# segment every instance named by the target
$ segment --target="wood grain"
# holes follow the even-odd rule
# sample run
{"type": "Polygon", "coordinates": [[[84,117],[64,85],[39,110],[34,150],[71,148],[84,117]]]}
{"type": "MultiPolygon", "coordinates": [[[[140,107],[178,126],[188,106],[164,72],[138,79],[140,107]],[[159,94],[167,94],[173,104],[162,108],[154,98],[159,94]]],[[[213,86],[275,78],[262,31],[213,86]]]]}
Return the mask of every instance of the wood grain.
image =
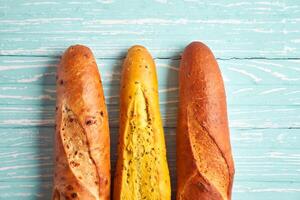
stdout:
{"type": "Polygon", "coordinates": [[[0,23],[1,55],[40,55],[45,56],[54,55],[58,57],[67,46],[76,43],[84,43],[93,49],[97,57],[106,58],[124,57],[124,50],[136,43],[147,46],[155,57],[177,57],[187,43],[193,40],[201,40],[208,44],[219,58],[230,58],[267,57],[278,58],[299,57],[299,23],[299,4],[293,0],[263,1],[259,0],[247,1],[234,0],[230,1],[223,0],[219,2],[187,0],[183,1],[179,0],[173,1],[162,0],[158,1],[110,1],[112,0],[73,2],[56,0],[52,1],[38,0],[29,2],[25,0],[18,0],[13,3],[9,1],[4,1],[0,8],[1,18],[0,23]]]}
{"type": "Polygon", "coordinates": [[[54,114],[56,96],[55,85],[56,68],[60,55],[69,45],[80,43],[90,46],[95,54],[102,77],[110,119],[113,166],[116,158],[116,138],[118,134],[118,115],[120,70],[123,58],[128,48],[135,44],[145,45],[153,55],[157,64],[159,87],[160,105],[165,131],[170,169],[172,177],[173,195],[175,191],[175,133],[178,97],[178,70],[181,52],[186,45],[193,40],[201,40],[210,46],[218,59],[226,87],[233,150],[236,167],[236,176],[234,185],[233,200],[300,200],[300,149],[299,145],[300,133],[300,36],[300,3],[292,0],[215,1],[181,0],[170,1],[166,0],[137,1],[97,0],[86,1],[36,0],[32,1],[18,0],[15,1],[2,1],[0,5],[0,183],[0,199],[16,200],[49,199],[52,187],[54,114]]]}
{"type": "MultiPolygon", "coordinates": [[[[236,175],[235,194],[233,195],[242,197],[241,193],[252,196],[255,191],[258,197],[264,193],[277,192],[294,193],[298,191],[300,177],[299,168],[300,155],[295,153],[300,151],[296,140],[299,136],[299,131],[296,129],[245,129],[232,128],[232,136],[233,150],[237,168],[236,175]],[[275,189],[267,186],[275,183],[281,183],[281,188],[277,185],[275,189]],[[252,187],[245,187],[245,185],[252,183],[252,187]],[[286,191],[282,189],[287,186],[286,191]],[[287,185],[291,186],[290,190],[287,185]]],[[[52,162],[52,142],[53,128],[43,128],[43,132],[46,136],[36,140],[32,141],[30,136],[23,138],[21,144],[19,135],[23,130],[18,129],[9,133],[16,135],[14,141],[12,138],[1,141],[1,147],[6,149],[5,153],[0,154],[1,165],[0,170],[0,175],[3,185],[0,189],[4,189],[4,182],[10,184],[14,183],[15,185],[32,184],[43,183],[51,184],[53,163],[52,162]]],[[[175,163],[174,157],[175,155],[175,128],[165,128],[170,168],[174,187],[175,163]]],[[[112,136],[112,149],[116,148],[117,127],[111,130],[112,136]]],[[[26,128],[25,132],[35,133],[36,127],[34,128],[26,128]]],[[[114,167],[116,157],[115,150],[112,156],[112,162],[114,167]]],[[[43,192],[49,193],[48,190],[43,192]]],[[[50,190],[51,187],[46,187],[50,190]]]]}
{"type": "MultiPolygon", "coordinates": [[[[237,172],[234,193],[234,198],[240,198],[245,195],[252,196],[268,195],[272,192],[284,192],[284,194],[292,197],[297,196],[299,180],[300,150],[297,146],[297,142],[300,125],[298,99],[298,74],[300,69],[298,60],[218,60],[225,80],[228,99],[230,124],[231,130],[234,156],[237,167],[237,172]],[[268,188],[267,185],[281,182],[283,186],[293,185],[287,188],[295,187],[294,189],[268,188]],[[261,185],[267,186],[263,190],[261,185]],[[250,188],[245,186],[253,184],[250,188]]],[[[57,58],[30,57],[16,56],[2,56],[0,64],[1,75],[0,84],[0,126],[3,138],[0,142],[1,148],[0,176],[3,184],[22,184],[26,183],[35,184],[39,183],[48,185],[39,190],[34,185],[26,196],[29,199],[49,194],[52,177],[53,166],[52,161],[54,122],[54,111],[56,95],[54,82],[57,58]]],[[[173,188],[175,188],[175,134],[178,94],[177,81],[179,60],[169,59],[156,59],[159,77],[168,77],[159,79],[161,109],[165,130],[173,188]]],[[[121,59],[97,59],[102,74],[110,118],[113,164],[116,158],[116,144],[118,132],[118,99],[121,59]]],[[[26,198],[20,194],[13,194],[10,198],[26,198]]]]}

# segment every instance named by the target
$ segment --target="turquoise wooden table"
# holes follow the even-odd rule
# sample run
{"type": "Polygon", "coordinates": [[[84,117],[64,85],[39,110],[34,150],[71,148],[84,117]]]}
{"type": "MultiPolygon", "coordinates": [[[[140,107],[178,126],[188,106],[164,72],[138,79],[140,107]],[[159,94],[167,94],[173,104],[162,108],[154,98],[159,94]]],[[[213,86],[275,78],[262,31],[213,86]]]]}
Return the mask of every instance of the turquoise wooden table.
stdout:
{"type": "Polygon", "coordinates": [[[178,70],[181,52],[188,43],[194,40],[201,40],[211,47],[217,58],[224,77],[227,94],[233,152],[236,166],[233,200],[300,200],[300,23],[300,2],[295,0],[230,0],[208,1],[187,0],[125,1],[103,0],[92,1],[26,0],[0,0],[0,199],[15,200],[50,199],[53,163],[52,162],[54,126],[55,82],[56,65],[62,52],[70,45],[79,43],[90,46],[96,57],[102,76],[110,118],[112,155],[113,165],[115,160],[116,139],[118,131],[118,93],[121,64],[127,49],[133,44],[142,44],[149,48],[157,64],[161,109],[164,122],[169,164],[172,176],[173,192],[175,192],[175,132],[178,95],[178,70]]]}

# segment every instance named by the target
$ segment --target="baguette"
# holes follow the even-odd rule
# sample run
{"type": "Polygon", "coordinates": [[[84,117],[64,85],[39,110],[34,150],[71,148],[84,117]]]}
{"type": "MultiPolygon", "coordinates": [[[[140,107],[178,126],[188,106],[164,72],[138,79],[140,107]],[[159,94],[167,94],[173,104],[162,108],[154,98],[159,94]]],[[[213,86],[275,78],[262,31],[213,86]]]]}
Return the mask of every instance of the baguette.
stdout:
{"type": "Polygon", "coordinates": [[[234,163],[232,158],[227,115],[226,99],[223,81],[218,65],[213,54],[207,46],[199,42],[194,42],[186,47],[181,60],[179,74],[179,108],[177,134],[177,200],[230,200],[234,174],[234,163]]]}
{"type": "Polygon", "coordinates": [[[57,86],[56,128],[55,141],[55,164],[54,175],[53,200],[66,200],[70,199],[93,200],[108,200],[110,197],[110,146],[108,118],[101,81],[96,62],[90,49],[84,46],[76,45],[68,48],[62,57],[58,67],[57,86]]]}
{"type": "Polygon", "coordinates": [[[163,130],[159,107],[158,90],[158,86],[156,74],[155,64],[147,49],[141,46],[133,46],[129,51],[123,65],[121,82],[120,107],[120,127],[118,153],[118,157],[114,183],[114,200],[171,200],[170,180],[166,156],[166,150],[163,130]]]}

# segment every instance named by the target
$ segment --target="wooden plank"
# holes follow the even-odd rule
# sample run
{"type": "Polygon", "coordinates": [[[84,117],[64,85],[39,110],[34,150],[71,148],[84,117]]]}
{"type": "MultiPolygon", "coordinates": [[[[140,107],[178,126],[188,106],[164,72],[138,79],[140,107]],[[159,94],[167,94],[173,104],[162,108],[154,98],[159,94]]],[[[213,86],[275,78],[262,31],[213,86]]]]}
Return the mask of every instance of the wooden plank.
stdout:
{"type": "Polygon", "coordinates": [[[28,147],[37,148],[53,147],[53,142],[55,129],[53,126],[49,127],[38,126],[28,127],[24,127],[20,128],[13,126],[6,128],[1,128],[1,136],[0,145],[1,147],[20,148],[28,147]]]}
{"type": "MultiPolygon", "coordinates": [[[[226,85],[253,85],[253,87],[260,85],[300,85],[300,60],[265,60],[253,59],[251,60],[218,60],[226,85]]],[[[55,85],[56,65],[60,62],[58,58],[31,57],[13,56],[0,56],[0,84],[42,84],[55,85]]],[[[178,70],[180,60],[168,59],[156,59],[158,79],[160,86],[178,86],[178,70]]],[[[97,59],[97,61],[104,85],[119,85],[121,67],[122,63],[122,59],[97,59]]]]}
{"type": "MultiPolygon", "coordinates": [[[[248,181],[246,182],[240,182],[240,185],[234,187],[233,198],[235,200],[282,200],[283,197],[290,200],[299,198],[299,192],[300,184],[293,182],[281,182],[277,183],[271,182],[248,181]]],[[[33,182],[0,182],[0,198],[8,200],[15,200],[34,199],[41,200],[50,199],[51,195],[52,183],[50,182],[42,182],[37,181],[33,182]]],[[[172,199],[176,199],[175,198],[174,194],[172,199]]]]}
{"type": "MultiPolygon", "coordinates": [[[[299,129],[278,129],[240,128],[231,128],[231,136],[232,142],[234,149],[241,149],[247,146],[247,150],[251,151],[251,149],[262,149],[275,150],[282,149],[299,151],[298,139],[297,139],[300,135],[299,129]]],[[[39,126],[34,126],[32,127],[15,127],[1,128],[1,135],[0,146],[3,148],[49,148],[53,148],[53,139],[55,130],[53,126],[49,127],[39,126]]],[[[165,128],[165,134],[169,137],[167,137],[170,149],[175,149],[175,140],[176,128],[165,128]]],[[[115,148],[116,146],[118,132],[118,128],[112,126],[110,129],[112,148],[115,148]]]]}
{"type": "MultiPolygon", "coordinates": [[[[300,106],[251,106],[247,105],[237,106],[228,106],[229,122],[230,127],[235,128],[300,128],[300,118],[299,114],[300,110],[300,106]]],[[[52,127],[54,126],[54,112],[55,106],[54,105],[41,105],[37,106],[33,105],[0,105],[0,128],[19,127],[33,127],[37,126],[52,127]]],[[[160,107],[164,127],[175,127],[177,118],[177,107],[175,103],[173,106],[169,105],[160,107]]],[[[112,106],[108,106],[110,127],[118,127],[119,119],[119,109],[117,104],[112,106]]]]}
{"type": "MultiPolygon", "coordinates": [[[[299,131],[292,129],[232,129],[232,140],[235,163],[236,163],[236,172],[234,190],[234,199],[243,199],[248,195],[252,198],[256,195],[268,195],[272,193],[284,194],[291,197],[295,197],[299,195],[299,186],[300,175],[299,171],[300,159],[300,150],[295,139],[299,137],[299,131]]],[[[0,147],[0,175],[1,179],[0,184],[0,197],[31,198],[34,196],[37,198],[47,197],[50,193],[53,167],[52,148],[52,137],[53,131],[50,129],[41,129],[46,136],[48,144],[41,140],[37,141],[37,145],[32,144],[30,138],[23,138],[24,142],[19,143],[20,139],[18,135],[21,131],[9,129],[11,136],[15,136],[15,140],[9,140],[3,141],[4,146],[0,147]],[[14,194],[10,194],[13,186],[19,190],[14,194]],[[6,146],[9,142],[12,146],[6,146]],[[29,141],[29,147],[27,141],[29,141]]],[[[175,128],[166,128],[165,131],[167,146],[167,151],[170,170],[172,178],[172,189],[174,194],[176,189],[175,166],[175,128]]],[[[112,129],[112,172],[113,174],[116,157],[116,145],[117,129],[112,129]]],[[[4,138],[9,135],[5,133],[4,138]]]]}
{"type": "Polygon", "coordinates": [[[0,199],[11,200],[30,200],[34,199],[39,200],[46,200],[51,199],[52,183],[53,182],[47,181],[45,182],[41,181],[37,181],[33,182],[32,181],[28,182],[0,182],[0,199]]]}
{"type": "Polygon", "coordinates": [[[299,199],[300,196],[299,191],[300,193],[300,188],[299,183],[289,182],[280,182],[282,181],[275,182],[273,181],[269,182],[265,181],[259,182],[254,180],[252,181],[243,182],[238,186],[234,186],[233,198],[231,199],[238,200],[242,200],[246,199],[253,200],[253,199],[258,200],[278,200],[287,199],[291,200],[295,199],[295,200],[299,199]]]}
{"type": "Polygon", "coordinates": [[[49,2],[41,0],[32,2],[23,0],[4,1],[0,8],[1,17],[0,26],[1,55],[26,55],[59,56],[64,49],[71,44],[82,43],[92,47],[97,57],[106,58],[122,57],[129,46],[137,43],[147,46],[155,57],[178,57],[183,48],[192,40],[202,40],[210,46],[219,58],[270,57],[283,58],[300,57],[299,37],[299,4],[291,0],[265,1],[256,0],[241,2],[239,0],[214,2],[208,0],[202,1],[153,1],[151,6],[147,6],[146,1],[131,1],[127,2],[113,1],[98,1],[69,3],[57,0],[49,2]]]}
{"type": "MultiPolygon", "coordinates": [[[[299,168],[300,166],[300,149],[296,139],[299,137],[299,131],[292,129],[232,129],[231,135],[235,162],[236,162],[236,183],[238,186],[240,181],[247,181],[251,180],[262,181],[290,181],[299,182],[300,178],[299,168]]],[[[43,181],[52,179],[53,157],[52,159],[53,147],[53,130],[49,129],[42,134],[47,138],[48,144],[42,139],[31,141],[29,135],[22,140],[17,135],[23,134],[15,130],[12,131],[10,136],[1,141],[0,156],[0,176],[2,181],[10,181],[14,182],[33,181],[39,180],[43,181]]],[[[168,159],[172,176],[175,176],[175,148],[176,132],[174,128],[165,128],[165,134],[166,138],[168,159]]],[[[112,162],[114,167],[116,158],[117,138],[117,129],[113,128],[111,132],[111,140],[112,162]]]]}
{"type": "Polygon", "coordinates": [[[1,181],[18,182],[28,181],[35,180],[52,180],[53,170],[53,160],[52,156],[53,152],[53,148],[33,148],[27,147],[29,148],[7,148],[5,149],[1,148],[0,153],[0,159],[1,157],[0,166],[0,173],[1,181]]]}
{"type": "MultiPolygon", "coordinates": [[[[250,105],[254,106],[269,105],[267,106],[299,105],[300,99],[298,96],[300,92],[298,88],[300,72],[299,60],[233,60],[219,61],[223,73],[227,94],[228,104],[230,107],[234,105],[250,105]]],[[[49,105],[53,106],[55,102],[55,65],[59,60],[55,59],[28,57],[2,57],[0,61],[0,104],[25,105],[49,105]]],[[[171,111],[176,110],[176,105],[178,101],[178,60],[166,59],[157,59],[158,70],[158,76],[167,78],[159,78],[160,92],[160,100],[162,107],[167,106],[171,111]]],[[[102,59],[98,60],[102,76],[106,97],[107,105],[117,105],[118,101],[121,60],[102,59]]],[[[112,109],[119,109],[115,107],[112,109]]]]}
{"type": "MultiPolygon", "coordinates": [[[[226,85],[227,102],[229,106],[236,105],[266,106],[264,105],[273,106],[296,106],[300,105],[300,99],[299,95],[300,91],[298,85],[244,85],[226,85]]],[[[5,105],[54,105],[56,98],[56,89],[54,85],[19,84],[0,84],[0,104],[5,105]]],[[[160,104],[162,105],[175,106],[178,102],[178,86],[163,86],[159,86],[159,96],[160,104]]],[[[107,105],[117,106],[119,103],[119,85],[104,85],[105,96],[107,105]]]]}

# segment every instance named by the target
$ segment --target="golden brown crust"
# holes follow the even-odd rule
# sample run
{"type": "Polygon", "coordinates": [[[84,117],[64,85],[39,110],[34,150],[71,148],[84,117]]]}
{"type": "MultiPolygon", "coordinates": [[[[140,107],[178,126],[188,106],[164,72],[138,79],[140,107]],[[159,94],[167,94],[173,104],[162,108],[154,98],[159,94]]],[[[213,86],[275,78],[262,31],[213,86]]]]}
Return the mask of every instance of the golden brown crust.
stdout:
{"type": "Polygon", "coordinates": [[[108,200],[110,197],[110,146],[108,118],[101,81],[96,62],[90,49],[84,46],[76,45],[68,48],[62,57],[57,72],[57,94],[56,117],[55,152],[55,161],[53,199],[57,199],[61,200],[66,199],[103,200],[108,200]]]}
{"type": "Polygon", "coordinates": [[[150,54],[147,49],[141,46],[133,46],[128,52],[123,64],[120,97],[120,130],[118,150],[118,156],[116,172],[114,182],[114,200],[152,199],[161,200],[169,200],[171,194],[169,173],[167,164],[165,143],[159,107],[158,88],[156,73],[155,64],[150,54]]]}
{"type": "Polygon", "coordinates": [[[230,200],[234,173],[234,165],[231,152],[227,113],[226,99],[223,81],[218,65],[212,53],[208,47],[202,43],[198,42],[194,42],[187,46],[183,54],[180,65],[179,78],[179,108],[177,134],[177,199],[180,200],[201,200],[230,200]]]}

